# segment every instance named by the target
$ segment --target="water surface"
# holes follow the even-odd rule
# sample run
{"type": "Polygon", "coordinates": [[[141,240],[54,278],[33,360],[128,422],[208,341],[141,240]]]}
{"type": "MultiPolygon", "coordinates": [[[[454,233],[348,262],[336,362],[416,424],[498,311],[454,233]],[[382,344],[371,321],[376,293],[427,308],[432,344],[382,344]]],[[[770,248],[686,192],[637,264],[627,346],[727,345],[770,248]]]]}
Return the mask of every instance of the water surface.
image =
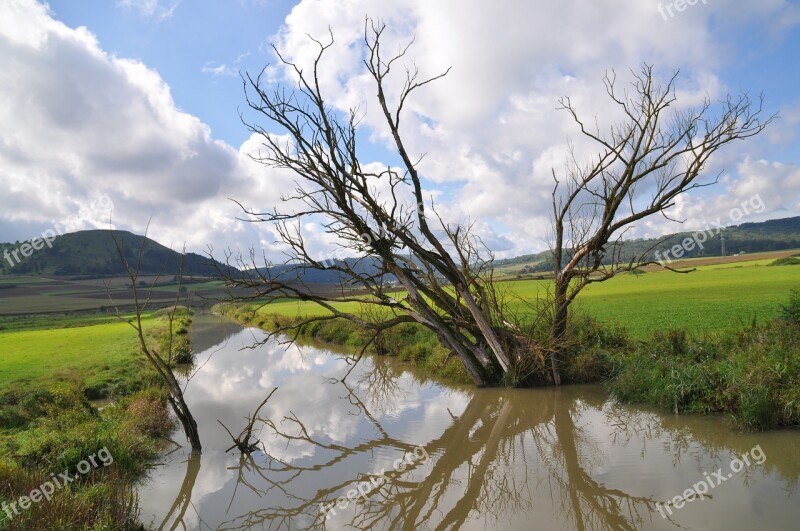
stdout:
{"type": "Polygon", "coordinates": [[[796,432],[740,433],[719,417],[679,416],[619,405],[595,385],[557,389],[507,390],[449,386],[417,376],[391,359],[364,358],[344,382],[339,381],[350,367],[341,356],[323,349],[282,345],[272,341],[256,348],[245,348],[265,339],[265,333],[200,316],[193,326],[193,345],[205,349],[196,356],[199,369],[188,384],[186,398],[198,422],[204,450],[201,457],[193,458],[185,447],[168,454],[140,487],[142,520],[156,529],[555,529],[799,529],[800,523],[800,435],[796,432]],[[233,443],[220,422],[236,435],[244,427],[246,419],[275,386],[277,390],[260,414],[268,423],[258,423],[265,451],[245,457],[227,449],[233,443]],[[706,479],[713,482],[706,495],[677,507],[663,505],[706,479]],[[746,453],[750,463],[734,474],[730,462],[746,453]]]}

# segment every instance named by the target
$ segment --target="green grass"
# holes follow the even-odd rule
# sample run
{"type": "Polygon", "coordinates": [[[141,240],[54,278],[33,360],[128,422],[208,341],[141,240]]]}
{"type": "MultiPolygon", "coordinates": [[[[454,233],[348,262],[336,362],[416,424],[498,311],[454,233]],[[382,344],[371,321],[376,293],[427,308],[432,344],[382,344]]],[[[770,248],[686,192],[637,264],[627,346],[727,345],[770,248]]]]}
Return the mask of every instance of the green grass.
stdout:
{"type": "Polygon", "coordinates": [[[4,386],[53,377],[53,375],[79,369],[84,373],[95,374],[129,368],[136,355],[136,337],[133,330],[127,323],[111,323],[106,324],[72,328],[10,332],[2,334],[3,352],[0,356],[0,379],[4,386]]]}
{"type": "Polygon", "coordinates": [[[655,272],[639,276],[623,275],[605,283],[590,286],[579,297],[578,308],[600,321],[624,325],[634,337],[642,337],[656,330],[681,329],[696,333],[736,329],[756,318],[762,323],[778,315],[780,303],[785,302],[789,288],[800,286],[800,271],[794,268],[764,267],[751,266],[739,268],[709,269],[703,268],[686,275],[667,272],[655,272]]]}
{"type": "MultiPolygon", "coordinates": [[[[778,315],[780,303],[784,302],[790,287],[800,287],[800,269],[793,267],[762,267],[771,260],[755,260],[740,263],[702,266],[692,273],[681,274],[664,271],[650,272],[642,275],[624,274],[606,282],[590,285],[577,298],[574,309],[604,323],[624,326],[634,338],[642,338],[657,330],[682,329],[695,333],[736,329],[751,322],[754,316],[762,323],[778,315]]],[[[551,282],[547,280],[523,280],[499,282],[500,289],[509,293],[513,309],[522,312],[526,311],[526,302],[544,294],[551,282]]],[[[327,311],[313,303],[284,300],[268,304],[260,313],[285,317],[326,315],[327,311]]],[[[345,311],[358,312],[358,303],[336,303],[337,308],[345,311]]]]}
{"type": "MultiPolygon", "coordinates": [[[[110,321],[111,315],[52,317],[43,316],[11,317],[0,318],[0,324],[14,328],[0,333],[0,343],[4,347],[0,355],[0,501],[14,500],[28,492],[53,470],[63,470],[106,447],[115,460],[113,466],[60,493],[46,504],[36,504],[10,522],[0,513],[0,528],[27,529],[136,529],[137,508],[132,486],[162,449],[162,438],[170,433],[173,427],[163,387],[140,353],[135,331],[126,322],[110,321]],[[88,398],[115,397],[113,404],[100,412],[90,405],[88,398]]],[[[156,344],[163,343],[166,319],[148,315],[145,322],[147,336],[156,344]]],[[[178,338],[183,341],[190,318],[182,313],[176,323],[178,338]]]]}
{"type": "Polygon", "coordinates": [[[800,327],[782,320],[775,320],[763,326],[699,338],[688,337],[682,330],[654,335],[646,341],[600,354],[599,359],[606,358],[613,368],[608,385],[617,397],[625,401],[647,403],[678,412],[701,413],[727,413],[741,425],[753,429],[800,426],[800,357],[796,346],[800,343],[800,327]]]}
{"type": "Polygon", "coordinates": [[[32,329],[8,331],[0,333],[3,348],[0,354],[0,394],[15,388],[28,386],[35,387],[54,381],[77,381],[84,387],[88,396],[95,397],[106,396],[120,392],[128,392],[137,387],[136,381],[140,378],[145,365],[139,353],[135,332],[127,323],[117,321],[80,327],[78,318],[64,320],[61,324],[74,325],[69,328],[35,329],[42,324],[42,320],[31,320],[28,324],[32,329]]]}

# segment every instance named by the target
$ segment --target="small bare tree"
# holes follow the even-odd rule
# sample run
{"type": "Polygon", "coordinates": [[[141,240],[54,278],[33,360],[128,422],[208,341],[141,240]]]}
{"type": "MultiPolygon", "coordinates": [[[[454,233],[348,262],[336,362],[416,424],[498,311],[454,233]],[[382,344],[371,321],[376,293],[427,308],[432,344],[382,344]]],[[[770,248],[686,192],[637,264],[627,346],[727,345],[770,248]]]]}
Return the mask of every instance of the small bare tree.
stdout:
{"type": "Polygon", "coordinates": [[[561,108],[571,115],[583,135],[598,147],[598,155],[587,163],[581,163],[572,149],[565,177],[560,180],[553,171],[556,183],[553,192],[554,238],[551,246],[555,271],[551,332],[551,367],[555,384],[561,383],[560,367],[569,306],[584,287],[653,262],[648,256],[652,249],[623,260],[623,236],[638,221],[656,214],[668,217],[667,210],[674,206],[677,197],[694,189],[716,183],[717,179],[700,180],[711,156],[728,143],[758,135],[776,116],[761,119],[763,98],[755,106],[747,94],[728,98],[714,106],[708,98],[699,107],[683,111],[674,110],[676,73],[665,85],[658,85],[651,66],[645,64],[639,73],[633,74],[632,91],[620,90],[614,73],[607,74],[604,79],[607,94],[624,114],[624,120],[602,133],[599,126],[586,124],[569,98],[560,99],[561,108]]]}
{"type": "Polygon", "coordinates": [[[296,88],[272,87],[260,76],[242,78],[249,108],[281,131],[278,135],[260,125],[246,122],[251,131],[261,136],[263,151],[252,158],[260,163],[291,171],[297,179],[295,193],[283,199],[303,206],[295,211],[286,206],[265,212],[244,209],[252,221],[274,223],[290,257],[282,268],[258,267],[253,252],[248,259],[228,255],[245,274],[227,275],[230,286],[254,289],[256,299],[267,301],[286,296],[315,303],[329,312],[324,317],[310,317],[276,332],[290,332],[310,322],[339,318],[347,319],[377,335],[392,327],[413,321],[431,330],[460,360],[477,386],[497,384],[524,350],[525,339],[510,327],[491,281],[492,257],[468,226],[446,224],[427,204],[417,160],[409,152],[401,134],[401,119],[410,95],[447,73],[423,79],[417,70],[400,69],[408,47],[386,57],[380,45],[385,26],[367,20],[364,39],[365,70],[374,83],[378,105],[393,140],[395,150],[403,167],[372,170],[363,165],[358,143],[359,110],[340,113],[327,104],[318,78],[324,55],[334,42],[332,33],[328,42],[315,41],[320,49],[309,71],[274,52],[297,80],[296,88]],[[358,261],[324,260],[312,255],[303,236],[303,224],[322,219],[325,229],[360,257],[358,261]],[[342,281],[339,291],[326,293],[303,282],[302,275],[309,270],[323,270],[336,273],[342,281]],[[374,306],[381,311],[344,311],[336,303],[357,302],[362,309],[374,306]],[[398,69],[400,92],[392,98],[388,93],[398,69]]]}
{"type": "Polygon", "coordinates": [[[130,282],[134,301],[134,315],[131,320],[122,315],[112,298],[109,285],[106,286],[107,294],[115,309],[116,316],[131,326],[136,332],[141,351],[149,363],[156,371],[167,389],[169,403],[181,425],[193,452],[201,452],[202,448],[196,421],[184,399],[184,391],[173,371],[172,347],[173,343],[173,323],[180,299],[183,279],[184,255],[182,253],[178,267],[178,284],[174,306],[167,312],[168,339],[166,353],[158,353],[148,343],[145,337],[143,322],[143,315],[148,305],[156,281],[152,282],[143,300],[138,288],[142,260],[148,240],[146,231],[134,256],[134,264],[129,258],[122,241],[110,231],[122,266],[130,282]]]}

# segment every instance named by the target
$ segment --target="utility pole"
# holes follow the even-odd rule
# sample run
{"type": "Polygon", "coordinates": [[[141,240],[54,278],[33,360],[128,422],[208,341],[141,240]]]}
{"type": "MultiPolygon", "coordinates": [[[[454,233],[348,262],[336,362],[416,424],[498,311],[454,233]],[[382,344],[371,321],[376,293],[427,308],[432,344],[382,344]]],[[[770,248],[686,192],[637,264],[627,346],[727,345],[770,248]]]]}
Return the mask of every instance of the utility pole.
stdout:
{"type": "Polygon", "coordinates": [[[721,247],[721,256],[724,257],[725,257],[725,240],[724,233],[722,232],[720,233],[721,247]]]}

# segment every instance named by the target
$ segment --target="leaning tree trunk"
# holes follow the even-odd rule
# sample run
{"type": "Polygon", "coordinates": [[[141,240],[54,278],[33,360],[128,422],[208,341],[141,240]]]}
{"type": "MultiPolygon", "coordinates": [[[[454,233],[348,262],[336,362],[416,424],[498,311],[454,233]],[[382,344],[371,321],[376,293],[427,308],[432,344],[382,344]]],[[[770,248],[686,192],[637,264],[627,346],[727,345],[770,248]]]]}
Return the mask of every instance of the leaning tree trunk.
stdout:
{"type": "Polygon", "coordinates": [[[169,377],[167,380],[167,384],[169,391],[169,401],[182,426],[184,432],[194,452],[201,452],[202,448],[197,424],[185,400],[179,383],[175,378],[173,372],[169,371],[169,377]]]}
{"type": "Polygon", "coordinates": [[[436,311],[429,307],[425,300],[417,290],[406,271],[394,264],[389,264],[391,270],[401,284],[408,291],[408,298],[412,303],[415,311],[410,313],[416,321],[434,331],[441,342],[449,349],[456,354],[477,387],[485,387],[491,384],[490,375],[490,367],[486,364],[491,362],[486,353],[478,347],[471,345],[467,339],[456,330],[452,329],[436,311]]]}
{"type": "Polygon", "coordinates": [[[168,362],[164,361],[158,354],[149,348],[145,339],[141,323],[141,311],[137,301],[137,318],[134,326],[137,330],[141,350],[158,373],[167,388],[168,394],[168,400],[176,416],[180,422],[186,437],[192,448],[193,452],[201,452],[202,448],[197,424],[189,408],[184,399],[183,391],[168,362]]]}

